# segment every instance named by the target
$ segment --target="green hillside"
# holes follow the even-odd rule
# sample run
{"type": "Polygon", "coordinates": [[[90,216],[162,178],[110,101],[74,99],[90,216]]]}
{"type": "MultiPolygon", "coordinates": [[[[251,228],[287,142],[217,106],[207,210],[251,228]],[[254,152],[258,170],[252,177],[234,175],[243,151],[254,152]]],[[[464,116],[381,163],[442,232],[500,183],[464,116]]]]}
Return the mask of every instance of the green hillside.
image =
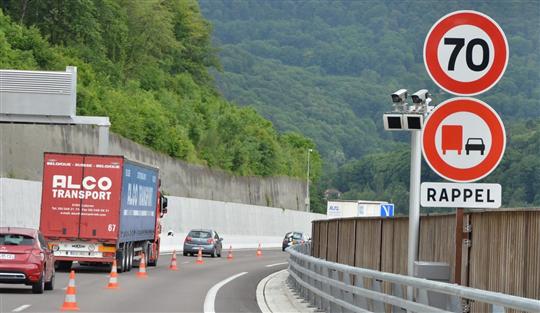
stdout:
{"type": "MultiPolygon", "coordinates": [[[[121,0],[78,0],[32,1],[6,0],[1,2],[0,23],[0,69],[64,70],[67,65],[78,66],[78,80],[77,108],[79,115],[110,115],[113,131],[128,138],[174,157],[190,162],[223,169],[241,175],[285,175],[304,178],[306,174],[306,151],[316,147],[312,141],[295,132],[278,133],[272,124],[253,109],[238,107],[228,102],[216,92],[213,79],[207,70],[221,66],[211,43],[211,26],[201,15],[197,2],[190,0],[137,1],[121,0]]],[[[311,156],[313,177],[320,175],[321,161],[316,151],[311,156]]]]}
{"type": "MultiPolygon", "coordinates": [[[[400,88],[407,88],[411,93],[426,87],[433,95],[434,105],[452,97],[432,83],[424,67],[422,53],[424,39],[433,23],[446,14],[456,10],[471,9],[485,13],[497,21],[504,30],[509,42],[510,58],[505,75],[495,87],[478,97],[492,106],[500,113],[505,124],[512,129],[522,129],[521,135],[527,136],[528,129],[525,125],[536,125],[540,115],[540,1],[325,1],[201,0],[201,10],[214,26],[214,39],[219,50],[224,72],[214,73],[220,90],[229,100],[253,107],[281,130],[300,132],[314,140],[325,162],[325,177],[315,189],[318,197],[325,188],[339,187],[350,197],[401,201],[408,194],[408,135],[404,133],[388,133],[383,130],[382,113],[391,108],[389,94],[400,88]],[[363,169],[368,170],[363,174],[357,172],[363,169]]],[[[529,185],[538,186],[540,167],[532,168],[532,175],[510,169],[522,161],[516,156],[537,159],[539,150],[532,156],[523,152],[538,146],[534,135],[530,140],[510,148],[500,171],[487,178],[503,182],[503,190],[529,190],[529,185]]],[[[526,196],[504,196],[505,205],[540,205],[538,196],[526,196]]],[[[517,142],[515,132],[509,132],[509,143],[517,142]]],[[[427,177],[436,177],[425,167],[427,177]]]]}

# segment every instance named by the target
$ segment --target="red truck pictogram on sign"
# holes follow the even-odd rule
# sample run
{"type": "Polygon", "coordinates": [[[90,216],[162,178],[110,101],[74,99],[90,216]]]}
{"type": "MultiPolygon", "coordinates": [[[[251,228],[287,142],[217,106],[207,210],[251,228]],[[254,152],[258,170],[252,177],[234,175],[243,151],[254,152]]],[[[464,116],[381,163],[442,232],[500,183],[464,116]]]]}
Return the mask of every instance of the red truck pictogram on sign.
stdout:
{"type": "Polygon", "coordinates": [[[463,148],[463,127],[460,125],[442,125],[442,147],[443,155],[445,155],[447,150],[456,150],[460,156],[463,148]]]}

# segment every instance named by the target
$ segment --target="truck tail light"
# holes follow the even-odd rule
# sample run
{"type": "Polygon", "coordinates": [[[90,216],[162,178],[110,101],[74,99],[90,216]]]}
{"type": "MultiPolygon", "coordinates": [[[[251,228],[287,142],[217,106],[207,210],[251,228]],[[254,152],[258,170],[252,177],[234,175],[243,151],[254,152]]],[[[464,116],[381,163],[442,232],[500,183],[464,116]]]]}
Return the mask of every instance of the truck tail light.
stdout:
{"type": "Polygon", "coordinates": [[[115,255],[115,253],[113,252],[104,252],[102,253],[103,257],[114,257],[115,255]]]}
{"type": "Polygon", "coordinates": [[[206,242],[211,244],[215,241],[211,238],[207,240],[208,241],[206,242]]]}
{"type": "Polygon", "coordinates": [[[187,236],[185,240],[187,242],[191,242],[192,241],[192,237],[187,236]]]}

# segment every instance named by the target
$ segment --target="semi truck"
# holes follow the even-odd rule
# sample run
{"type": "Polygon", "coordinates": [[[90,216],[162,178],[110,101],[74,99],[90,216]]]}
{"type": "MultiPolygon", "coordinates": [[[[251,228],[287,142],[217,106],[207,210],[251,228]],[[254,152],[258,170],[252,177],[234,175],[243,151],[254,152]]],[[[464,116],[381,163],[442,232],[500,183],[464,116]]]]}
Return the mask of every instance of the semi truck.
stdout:
{"type": "Polygon", "coordinates": [[[116,259],[119,272],[129,271],[133,266],[138,266],[144,253],[148,266],[155,266],[158,261],[160,247],[161,219],[167,211],[167,198],[161,194],[159,172],[157,168],[129,160],[121,156],[107,155],[54,153],[45,152],[44,156],[40,223],[39,227],[55,256],[58,269],[69,269],[74,261],[83,264],[101,263],[110,264],[116,259]]]}

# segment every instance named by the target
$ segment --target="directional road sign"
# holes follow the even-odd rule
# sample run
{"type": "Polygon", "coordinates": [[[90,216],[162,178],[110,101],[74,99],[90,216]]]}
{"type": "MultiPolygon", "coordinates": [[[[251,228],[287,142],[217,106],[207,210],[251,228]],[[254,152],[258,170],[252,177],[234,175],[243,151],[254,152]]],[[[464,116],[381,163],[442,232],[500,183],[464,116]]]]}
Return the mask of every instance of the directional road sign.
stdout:
{"type": "Polygon", "coordinates": [[[390,203],[385,203],[387,204],[380,204],[380,216],[383,217],[390,217],[394,216],[394,204],[390,203]]]}
{"type": "Polygon", "coordinates": [[[508,62],[509,50],[506,36],[498,24],[488,16],[479,12],[466,10],[453,12],[443,17],[433,25],[425,40],[424,47],[424,61],[427,71],[436,84],[448,92],[458,95],[476,95],[484,92],[496,84],[504,73],[508,62]]]}
{"type": "Polygon", "coordinates": [[[486,176],[495,169],[501,160],[505,150],[506,138],[504,126],[498,114],[487,104],[479,100],[471,98],[454,98],[446,101],[437,106],[430,114],[425,123],[422,135],[423,155],[429,166],[441,177],[456,182],[473,182],[486,176]]]}

